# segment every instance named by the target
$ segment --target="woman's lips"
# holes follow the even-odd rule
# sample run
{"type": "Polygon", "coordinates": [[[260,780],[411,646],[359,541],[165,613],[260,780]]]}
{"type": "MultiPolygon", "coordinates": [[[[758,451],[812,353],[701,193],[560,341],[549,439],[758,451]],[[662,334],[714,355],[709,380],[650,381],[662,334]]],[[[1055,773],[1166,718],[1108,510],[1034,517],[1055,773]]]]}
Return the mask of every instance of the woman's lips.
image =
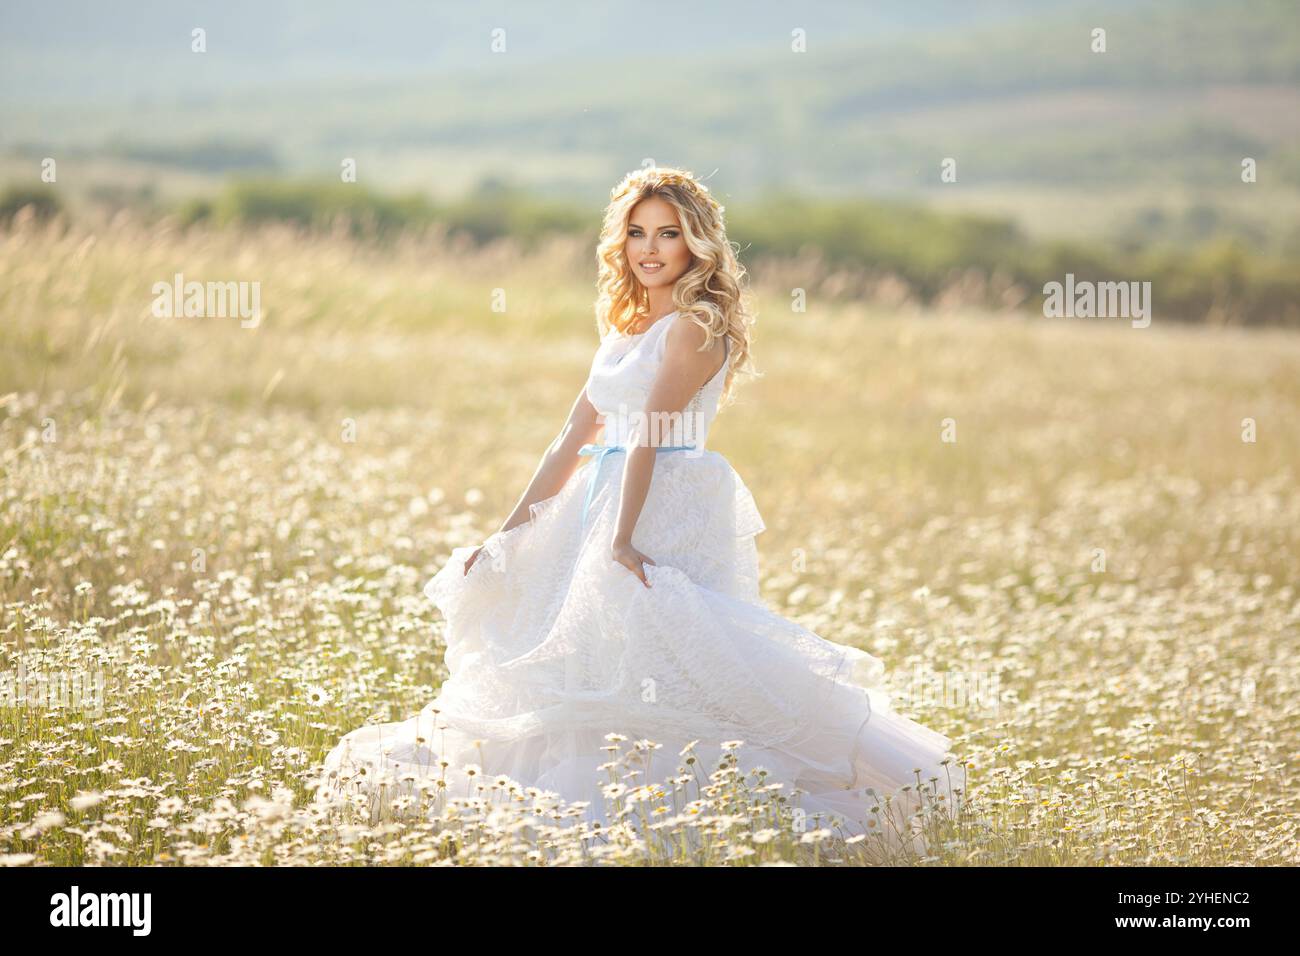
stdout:
{"type": "Polygon", "coordinates": [[[655,273],[662,270],[663,266],[663,263],[641,263],[639,268],[648,273],[655,273]]]}

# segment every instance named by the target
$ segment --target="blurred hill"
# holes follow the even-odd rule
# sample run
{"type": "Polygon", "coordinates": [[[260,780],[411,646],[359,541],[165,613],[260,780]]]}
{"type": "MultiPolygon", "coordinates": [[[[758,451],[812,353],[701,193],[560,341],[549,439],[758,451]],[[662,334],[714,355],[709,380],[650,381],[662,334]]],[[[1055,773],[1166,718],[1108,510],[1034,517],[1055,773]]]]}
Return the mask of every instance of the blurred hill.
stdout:
{"type": "Polygon", "coordinates": [[[1260,160],[1269,182],[1300,188],[1300,12],[1288,0],[1258,0],[1247,9],[1225,0],[1062,2],[699,5],[670,0],[648,10],[634,3],[578,4],[572,17],[521,4],[438,6],[402,2],[271,7],[260,4],[6,5],[0,17],[0,150],[139,157],[184,169],[240,168],[252,154],[285,173],[330,175],[344,156],[356,158],[369,185],[457,195],[491,174],[555,195],[599,202],[619,173],[648,158],[717,175],[734,197],[775,187],[822,195],[917,192],[957,201],[957,191],[1131,190],[1135,185],[1204,188],[1235,184],[1242,156],[1260,160]],[[942,158],[957,158],[960,190],[938,183],[942,158]],[[190,29],[208,30],[208,53],[190,53],[190,29]],[[790,31],[808,30],[808,53],[790,53],[790,31]],[[489,52],[490,31],[505,28],[508,53],[489,52]],[[1093,27],[1107,29],[1108,52],[1089,51],[1093,27]]]}
{"type": "Polygon", "coordinates": [[[1066,0],[845,4],[576,4],[561,18],[551,8],[515,3],[439,5],[405,2],[299,5],[142,3],[111,9],[80,0],[55,7],[22,1],[0,8],[0,219],[35,200],[43,214],[89,202],[221,226],[279,221],[319,228],[343,219],[369,233],[438,224],[481,243],[505,237],[529,245],[553,234],[592,237],[611,184],[646,160],[693,169],[719,194],[747,257],[798,262],[804,280],[819,274],[838,296],[863,296],[884,276],[929,303],[980,280],[962,299],[1002,307],[1068,272],[1099,279],[1135,270],[1161,283],[1164,303],[1182,319],[1251,323],[1300,323],[1295,262],[1300,258],[1300,10],[1291,0],[1259,0],[1245,9],[1227,0],[1066,0]],[[35,180],[46,155],[60,162],[57,188],[35,180]],[[207,30],[207,53],[190,52],[190,30],[207,30]],[[357,184],[338,182],[343,159],[356,160],[357,184]],[[1258,162],[1258,182],[1241,182],[1242,158],[1258,162]],[[807,54],[790,52],[793,30],[807,31],[807,54]],[[1092,29],[1106,30],[1107,52],[1091,52],[1092,29]],[[939,181],[944,159],[956,160],[957,182],[939,181]],[[505,30],[506,54],[489,50],[495,29],[505,30]]]}

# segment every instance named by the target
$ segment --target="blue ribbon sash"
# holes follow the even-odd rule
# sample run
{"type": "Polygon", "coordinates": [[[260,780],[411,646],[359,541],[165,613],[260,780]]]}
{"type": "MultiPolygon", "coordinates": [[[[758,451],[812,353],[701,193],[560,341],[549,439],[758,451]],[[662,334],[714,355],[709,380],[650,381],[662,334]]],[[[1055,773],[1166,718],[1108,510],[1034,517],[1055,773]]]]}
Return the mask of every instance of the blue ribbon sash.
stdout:
{"type": "MultiPolygon", "coordinates": [[[[607,456],[614,453],[628,451],[626,447],[619,445],[603,445],[591,443],[582,446],[578,454],[581,456],[596,455],[594,463],[590,468],[592,472],[582,513],[582,526],[586,526],[589,509],[594,497],[598,483],[601,465],[607,456]]],[[[654,446],[656,453],[689,450],[694,450],[696,446],[654,446]]]]}

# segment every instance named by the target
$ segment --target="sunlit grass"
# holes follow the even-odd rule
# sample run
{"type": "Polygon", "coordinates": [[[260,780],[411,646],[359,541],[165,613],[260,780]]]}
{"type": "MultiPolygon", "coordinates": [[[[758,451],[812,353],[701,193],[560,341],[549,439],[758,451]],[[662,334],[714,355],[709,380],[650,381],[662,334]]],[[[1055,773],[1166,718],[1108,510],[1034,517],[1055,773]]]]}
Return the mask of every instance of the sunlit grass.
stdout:
{"type": "MultiPolygon", "coordinates": [[[[103,712],[0,706],[0,862],[42,864],[855,862],[876,859],[871,839],[844,845],[825,820],[794,826],[793,794],[748,775],[743,745],[721,769],[689,764],[670,781],[641,780],[623,759],[638,742],[611,740],[610,783],[628,824],[595,836],[535,795],[491,778],[441,820],[368,824],[326,819],[313,808],[309,785],[326,750],[360,722],[410,717],[443,681],[442,623],[420,590],[452,548],[491,532],[510,509],[582,382],[595,345],[585,251],[565,246],[526,260],[505,246],[476,253],[426,238],[383,249],[271,230],[254,234],[148,231],[122,220],[90,232],[48,233],[28,224],[0,237],[0,636],[4,674],[104,677],[103,712]],[[152,319],[150,286],[180,270],[187,278],[260,280],[265,318],[256,331],[224,319],[152,319]],[[505,292],[507,312],[490,310],[495,289],[505,292]]],[[[955,738],[954,781],[965,779],[988,827],[931,822],[929,864],[1295,864],[1297,561],[1300,337],[1128,325],[820,306],[792,314],[781,289],[763,290],[754,351],[766,377],[745,386],[709,436],[752,488],[769,530],[759,538],[766,600],[822,635],[878,654],[894,674],[902,710],[955,738]],[[997,675],[993,702],[911,695],[916,675],[997,675]],[[1258,441],[1242,442],[1244,418],[1255,420],[1258,441]],[[954,420],[956,443],[941,441],[944,418],[954,420]]]]}

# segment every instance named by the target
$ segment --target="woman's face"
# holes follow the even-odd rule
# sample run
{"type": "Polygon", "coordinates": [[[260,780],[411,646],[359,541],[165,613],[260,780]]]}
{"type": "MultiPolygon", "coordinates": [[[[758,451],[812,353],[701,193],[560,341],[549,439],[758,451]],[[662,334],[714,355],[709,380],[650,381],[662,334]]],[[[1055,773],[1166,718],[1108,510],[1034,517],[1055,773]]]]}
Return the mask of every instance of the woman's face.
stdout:
{"type": "Polygon", "coordinates": [[[637,279],[649,289],[660,287],[672,287],[691,265],[692,255],[687,247],[675,208],[660,197],[649,197],[635,206],[630,215],[625,248],[625,254],[637,279]]]}

